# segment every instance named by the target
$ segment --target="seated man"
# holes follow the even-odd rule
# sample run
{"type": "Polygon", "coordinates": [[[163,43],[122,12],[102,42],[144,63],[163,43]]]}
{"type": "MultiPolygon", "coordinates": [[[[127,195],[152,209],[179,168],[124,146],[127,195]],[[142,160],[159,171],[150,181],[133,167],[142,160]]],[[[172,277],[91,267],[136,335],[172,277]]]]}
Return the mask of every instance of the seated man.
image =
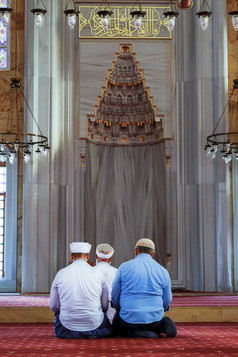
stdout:
{"type": "Polygon", "coordinates": [[[120,335],[122,333],[128,336],[150,338],[158,337],[159,333],[164,333],[168,337],[175,337],[177,333],[176,327],[172,320],[168,317],[164,317],[164,311],[168,310],[170,304],[172,299],[171,286],[171,282],[168,271],[159,264],[152,258],[155,253],[155,247],[154,242],[147,238],[143,238],[138,241],[135,248],[136,258],[124,263],[120,266],[112,287],[112,303],[115,308],[119,310],[119,315],[117,314],[114,319],[113,324],[120,335]]]}
{"type": "Polygon", "coordinates": [[[109,301],[109,308],[107,312],[107,315],[111,323],[112,321],[115,313],[115,309],[111,307],[111,295],[112,285],[114,280],[117,273],[117,269],[114,267],[109,264],[111,264],[111,260],[114,253],[114,249],[110,245],[106,243],[102,243],[97,246],[96,251],[96,265],[95,270],[99,270],[103,273],[105,281],[108,287],[109,301]]]}
{"type": "Polygon", "coordinates": [[[89,258],[89,253],[91,249],[91,244],[84,242],[74,242],[70,244],[72,264],[60,270],[56,275],[51,287],[50,298],[50,305],[51,309],[55,314],[54,329],[56,337],[63,338],[75,338],[73,339],[107,337],[114,331],[106,314],[108,306],[108,290],[104,280],[103,274],[99,271],[95,271],[87,262],[89,258]]]}

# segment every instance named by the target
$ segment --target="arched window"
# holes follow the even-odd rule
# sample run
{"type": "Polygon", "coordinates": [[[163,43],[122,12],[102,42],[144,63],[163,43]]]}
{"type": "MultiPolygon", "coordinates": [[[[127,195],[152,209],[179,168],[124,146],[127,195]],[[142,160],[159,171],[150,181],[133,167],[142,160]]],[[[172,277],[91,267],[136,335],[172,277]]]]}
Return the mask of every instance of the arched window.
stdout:
{"type": "MultiPolygon", "coordinates": [[[[10,68],[9,58],[10,44],[10,19],[8,23],[9,24],[4,25],[2,20],[2,16],[0,14],[0,70],[9,70],[10,68]]],[[[6,0],[1,0],[0,3],[0,8],[2,7],[7,8],[8,6],[8,1],[6,0]]]]}

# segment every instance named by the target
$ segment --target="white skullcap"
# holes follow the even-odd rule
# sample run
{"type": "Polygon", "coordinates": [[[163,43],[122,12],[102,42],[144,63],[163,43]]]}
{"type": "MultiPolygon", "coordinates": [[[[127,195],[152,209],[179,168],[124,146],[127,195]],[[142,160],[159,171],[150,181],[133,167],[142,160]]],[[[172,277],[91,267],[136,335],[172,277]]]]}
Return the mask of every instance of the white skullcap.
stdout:
{"type": "Polygon", "coordinates": [[[112,257],[114,253],[114,250],[110,245],[106,243],[101,243],[103,244],[99,244],[96,249],[96,254],[99,258],[104,259],[108,259],[112,257]]]}
{"type": "Polygon", "coordinates": [[[90,244],[86,242],[72,242],[74,243],[70,243],[70,249],[71,253],[89,253],[91,249],[91,244],[90,244]]]}
{"type": "Polygon", "coordinates": [[[136,244],[135,248],[140,247],[144,247],[149,248],[155,250],[155,245],[153,241],[147,238],[143,238],[139,240],[136,244]]]}

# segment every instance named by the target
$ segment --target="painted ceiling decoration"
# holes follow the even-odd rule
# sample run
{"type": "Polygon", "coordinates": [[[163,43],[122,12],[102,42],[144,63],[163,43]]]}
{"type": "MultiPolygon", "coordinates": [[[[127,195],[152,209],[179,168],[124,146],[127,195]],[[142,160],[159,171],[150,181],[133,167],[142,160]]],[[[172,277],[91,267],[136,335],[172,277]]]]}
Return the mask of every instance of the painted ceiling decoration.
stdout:
{"type": "Polygon", "coordinates": [[[136,146],[138,145],[153,144],[163,140],[163,115],[157,115],[157,107],[153,105],[153,97],[150,97],[150,89],[145,86],[145,81],[143,71],[139,69],[139,64],[136,60],[136,54],[132,52],[132,45],[119,45],[119,53],[116,53],[115,60],[112,64],[112,70],[108,71],[108,76],[106,80],[106,87],[102,87],[102,96],[98,98],[98,104],[95,108],[95,114],[87,116],[88,124],[88,141],[96,144],[111,145],[115,146],[122,145],[136,146]]]}

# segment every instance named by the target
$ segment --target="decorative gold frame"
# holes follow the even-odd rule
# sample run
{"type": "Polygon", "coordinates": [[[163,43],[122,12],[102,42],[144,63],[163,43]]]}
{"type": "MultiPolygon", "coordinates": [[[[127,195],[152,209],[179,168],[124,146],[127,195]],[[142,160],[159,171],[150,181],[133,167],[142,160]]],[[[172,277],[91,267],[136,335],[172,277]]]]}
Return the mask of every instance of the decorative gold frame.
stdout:
{"type": "Polygon", "coordinates": [[[93,39],[97,38],[106,39],[157,39],[171,39],[171,33],[168,28],[167,21],[164,17],[163,13],[167,6],[147,6],[142,8],[146,13],[142,23],[141,29],[137,31],[133,23],[133,20],[130,14],[131,7],[127,6],[111,6],[110,8],[113,12],[108,30],[104,31],[97,13],[99,10],[99,6],[79,6],[79,39],[93,39]]]}

